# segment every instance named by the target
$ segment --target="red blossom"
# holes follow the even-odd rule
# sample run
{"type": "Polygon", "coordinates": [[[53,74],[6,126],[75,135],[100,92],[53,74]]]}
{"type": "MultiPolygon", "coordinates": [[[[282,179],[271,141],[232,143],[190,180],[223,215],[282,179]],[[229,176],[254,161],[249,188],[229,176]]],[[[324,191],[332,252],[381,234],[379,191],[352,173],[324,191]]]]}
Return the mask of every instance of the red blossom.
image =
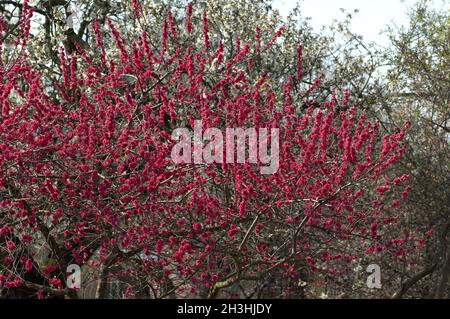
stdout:
{"type": "MultiPolygon", "coordinates": [[[[159,28],[161,47],[154,49],[144,29],[132,37],[123,37],[109,18],[105,19],[108,30],[103,30],[96,19],[92,25],[98,56],[86,52],[69,54],[61,47],[59,54],[59,78],[47,84],[25,55],[8,70],[1,65],[0,102],[2,109],[0,120],[0,161],[5,164],[0,176],[1,207],[0,252],[8,251],[1,264],[10,272],[33,272],[33,256],[24,256],[17,264],[14,249],[49,244],[56,261],[47,267],[45,275],[59,276],[69,263],[118,266],[127,276],[156,286],[165,277],[184,283],[182,289],[196,293],[238,272],[252,277],[276,270],[290,276],[307,264],[312,268],[321,261],[330,273],[337,274],[348,269],[345,263],[365,254],[389,250],[392,254],[412,242],[412,238],[398,242],[397,215],[385,215],[399,205],[396,186],[406,182],[407,176],[390,176],[389,169],[404,153],[402,143],[408,124],[398,132],[379,138],[379,124],[370,120],[359,107],[340,108],[335,91],[327,100],[320,101],[313,98],[314,92],[321,89],[322,73],[299,96],[296,85],[303,78],[302,45],[297,48],[297,69],[287,76],[280,88],[270,85],[271,73],[256,68],[256,59],[263,34],[257,28],[254,41],[242,42],[237,34],[232,44],[222,43],[210,34],[206,11],[202,18],[203,45],[198,46],[192,41],[185,45],[179,43],[186,32],[192,37],[192,2],[187,5],[186,30],[176,25],[170,11],[159,28]],[[170,157],[175,142],[170,134],[178,126],[193,126],[198,119],[202,120],[202,132],[209,128],[280,128],[279,168],[273,175],[260,174],[261,157],[254,163],[193,163],[175,164],[170,157]],[[105,55],[104,34],[111,35],[117,54],[105,55]],[[350,254],[341,249],[345,241],[355,250],[350,254]],[[388,228],[395,230],[389,236],[388,228]]],[[[263,47],[265,51],[278,40],[285,28],[280,28],[263,47]]],[[[9,286],[20,285],[0,269],[0,282],[5,281],[9,286]]],[[[25,39],[30,13],[26,12],[22,27],[25,39]]],[[[132,1],[136,19],[141,14],[139,2],[132,1]]],[[[48,280],[55,287],[61,287],[63,281],[59,277],[48,280]]],[[[345,88],[342,100],[344,107],[349,101],[349,91],[345,88]]],[[[122,296],[131,298],[134,287],[129,287],[122,296]]],[[[406,187],[400,195],[404,200],[410,189],[406,187]]]]}

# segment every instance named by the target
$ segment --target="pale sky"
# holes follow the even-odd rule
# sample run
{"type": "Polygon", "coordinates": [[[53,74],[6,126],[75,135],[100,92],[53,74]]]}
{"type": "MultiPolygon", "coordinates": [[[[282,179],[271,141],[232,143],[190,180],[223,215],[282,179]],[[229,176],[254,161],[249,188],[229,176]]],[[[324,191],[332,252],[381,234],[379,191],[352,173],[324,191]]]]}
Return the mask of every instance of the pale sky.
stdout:
{"type": "MultiPolygon", "coordinates": [[[[302,11],[301,15],[304,17],[311,17],[311,24],[315,31],[319,31],[323,25],[329,25],[335,19],[343,19],[345,15],[338,9],[343,8],[348,12],[352,12],[355,9],[359,9],[359,13],[354,16],[352,24],[352,30],[362,35],[366,41],[373,41],[382,46],[387,45],[387,36],[378,34],[384,29],[387,24],[395,23],[397,25],[407,25],[408,21],[406,14],[406,9],[418,1],[416,0],[300,0],[302,11]]],[[[274,7],[278,9],[283,16],[286,16],[290,10],[295,6],[298,0],[274,0],[274,7]]],[[[433,6],[438,9],[443,8],[450,9],[450,0],[432,0],[433,6]]]]}

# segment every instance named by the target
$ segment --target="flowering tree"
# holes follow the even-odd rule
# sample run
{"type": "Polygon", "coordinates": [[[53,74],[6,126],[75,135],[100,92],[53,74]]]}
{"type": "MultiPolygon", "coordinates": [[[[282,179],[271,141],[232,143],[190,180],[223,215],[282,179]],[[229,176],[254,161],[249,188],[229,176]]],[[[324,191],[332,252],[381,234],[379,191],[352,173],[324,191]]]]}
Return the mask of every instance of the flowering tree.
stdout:
{"type": "MultiPolygon", "coordinates": [[[[177,27],[168,11],[161,28],[160,44],[150,43],[145,30],[125,40],[109,18],[105,18],[107,31],[95,20],[92,25],[97,47],[87,52],[79,45],[70,55],[61,47],[59,58],[59,78],[51,83],[42,83],[39,70],[28,62],[27,42],[32,10],[24,2],[20,22],[21,36],[14,39],[15,53],[1,59],[0,176],[0,293],[43,297],[64,296],[74,298],[83,296],[83,288],[93,284],[97,298],[111,295],[111,282],[117,283],[119,296],[160,298],[189,296],[212,297],[248,296],[252,295],[269,296],[268,283],[276,283],[281,297],[312,295],[321,281],[346,277],[356,261],[371,260],[390,254],[408,263],[408,254],[424,243],[420,239],[395,231],[395,208],[407,197],[406,176],[389,176],[389,169],[403,154],[402,140],[408,125],[393,134],[380,137],[378,123],[367,120],[365,114],[349,103],[348,89],[321,102],[310,97],[321,81],[321,75],[309,87],[302,83],[302,45],[297,48],[296,71],[281,87],[269,84],[270,72],[257,68],[268,49],[277,42],[283,27],[266,40],[260,35],[250,42],[226,44],[211,37],[207,12],[202,15],[203,46],[193,45],[192,4],[187,5],[185,24],[177,27]],[[213,127],[221,129],[237,127],[276,128],[280,130],[279,168],[273,175],[260,174],[261,163],[174,163],[169,155],[177,142],[170,134],[177,127],[194,128],[194,120],[202,120],[203,130],[213,127]],[[83,280],[81,291],[66,287],[66,268],[72,264],[81,265],[83,280]],[[112,35],[118,54],[106,54],[104,33],[112,35]],[[225,57],[223,48],[232,44],[234,55],[225,57]],[[248,75],[256,72],[261,75],[256,79],[248,75]],[[180,44],[180,33],[188,42],[180,44]],[[307,292],[301,282],[311,285],[307,292]]],[[[133,1],[136,19],[141,19],[139,2],[133,1]]],[[[4,24],[0,24],[2,33],[9,33],[4,24]]]]}

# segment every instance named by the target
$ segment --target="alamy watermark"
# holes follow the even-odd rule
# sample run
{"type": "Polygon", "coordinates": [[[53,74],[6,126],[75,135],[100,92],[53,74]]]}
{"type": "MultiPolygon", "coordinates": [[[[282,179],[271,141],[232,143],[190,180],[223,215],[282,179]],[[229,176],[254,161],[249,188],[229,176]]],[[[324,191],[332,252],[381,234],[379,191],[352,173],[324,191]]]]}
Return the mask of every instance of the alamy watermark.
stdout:
{"type": "Polygon", "coordinates": [[[80,289],[81,287],[81,269],[79,265],[75,264],[71,264],[67,267],[66,271],[69,275],[67,277],[66,283],[68,288],[71,289],[80,289]]]}
{"type": "Polygon", "coordinates": [[[223,132],[217,128],[207,128],[202,134],[202,121],[197,119],[194,123],[194,128],[193,132],[187,128],[177,128],[172,133],[172,138],[178,142],[172,147],[171,157],[174,163],[178,164],[183,163],[207,164],[218,163],[242,163],[260,164],[260,170],[261,174],[273,174],[277,172],[279,167],[279,128],[261,128],[226,128],[225,133],[225,139],[223,132]]]}
{"type": "Polygon", "coordinates": [[[380,289],[382,288],[381,281],[381,270],[379,265],[377,264],[371,264],[366,268],[366,272],[371,274],[367,277],[367,281],[366,283],[368,288],[373,289],[373,288],[380,289]]]}

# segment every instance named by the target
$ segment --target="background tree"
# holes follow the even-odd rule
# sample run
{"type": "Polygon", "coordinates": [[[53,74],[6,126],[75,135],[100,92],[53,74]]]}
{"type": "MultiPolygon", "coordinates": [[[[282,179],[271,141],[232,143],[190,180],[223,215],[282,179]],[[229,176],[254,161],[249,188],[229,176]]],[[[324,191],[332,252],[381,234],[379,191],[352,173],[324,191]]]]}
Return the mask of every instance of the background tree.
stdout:
{"type": "Polygon", "coordinates": [[[389,27],[390,45],[384,53],[383,59],[388,68],[383,84],[376,99],[381,109],[379,113],[388,131],[401,124],[405,119],[409,119],[413,124],[407,139],[409,146],[401,166],[396,168],[411,175],[410,182],[412,193],[404,212],[406,222],[403,226],[405,230],[411,231],[428,232],[430,238],[427,242],[426,249],[416,257],[416,265],[413,269],[407,268],[401,274],[406,285],[414,284],[413,289],[397,289],[395,297],[406,295],[421,297],[448,297],[448,277],[449,269],[448,234],[449,230],[450,176],[449,122],[450,118],[449,97],[450,70],[449,55],[449,11],[433,9],[430,1],[420,1],[409,10],[409,26],[405,28],[389,27]]]}

